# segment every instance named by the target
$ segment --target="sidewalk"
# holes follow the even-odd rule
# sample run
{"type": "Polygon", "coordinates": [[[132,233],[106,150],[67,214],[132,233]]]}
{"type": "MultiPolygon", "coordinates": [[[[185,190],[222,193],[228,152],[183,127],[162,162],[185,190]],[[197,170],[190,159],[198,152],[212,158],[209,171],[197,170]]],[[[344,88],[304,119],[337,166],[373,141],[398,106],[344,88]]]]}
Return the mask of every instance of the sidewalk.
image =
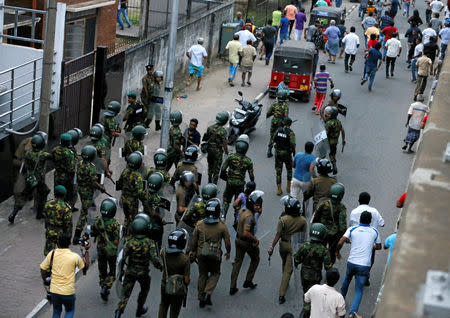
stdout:
{"type": "MultiPolygon", "coordinates": [[[[44,236],[44,220],[35,220],[30,201],[19,213],[13,226],[6,220],[13,207],[13,198],[11,197],[0,204],[0,229],[3,245],[0,251],[0,275],[3,279],[2,288],[0,292],[0,318],[26,317],[45,297],[45,293],[40,276],[39,265],[43,258],[44,236]]],[[[205,76],[202,81],[202,87],[199,92],[195,91],[196,81],[191,82],[191,86],[177,93],[177,95],[187,94],[187,98],[178,100],[174,98],[171,110],[181,110],[183,114],[183,122],[187,128],[190,118],[196,117],[199,121],[198,130],[202,135],[206,130],[207,126],[214,122],[216,113],[223,110],[232,111],[236,105],[233,99],[238,97],[237,91],[242,90],[245,99],[251,100],[264,90],[265,86],[261,85],[241,87],[240,71],[236,77],[236,86],[232,88],[227,85],[227,78],[228,64],[216,59],[211,68],[205,69],[205,76]],[[222,105],[212,109],[211,105],[222,105]]],[[[145,141],[148,152],[144,162],[148,167],[153,165],[153,154],[159,146],[160,133],[155,133],[153,122],[145,141]]],[[[123,146],[123,139],[119,139],[116,143],[111,155],[112,161],[110,168],[113,172],[113,179],[117,180],[125,167],[124,159],[118,157],[118,149],[123,146]]],[[[271,66],[265,66],[263,61],[256,60],[253,71],[253,82],[267,83],[270,75],[271,66]]],[[[119,198],[120,192],[116,192],[111,181],[105,180],[106,191],[119,198]]],[[[53,189],[53,171],[48,173],[46,178],[48,187],[53,189]]],[[[76,146],[80,150],[89,139],[85,138],[76,146]]],[[[119,209],[117,214],[118,220],[123,221],[123,214],[119,209]]],[[[96,200],[97,207],[106,195],[101,195],[96,200]]],[[[80,212],[76,212],[73,219],[75,225],[80,212]]],[[[71,248],[74,252],[79,252],[79,246],[71,248]]],[[[201,166],[206,169],[206,159],[201,166]]],[[[95,218],[98,214],[97,210],[91,217],[95,218]]],[[[52,192],[47,199],[53,199],[52,192]]],[[[75,206],[80,208],[79,200],[75,206]]],[[[93,248],[90,255],[94,254],[93,248]]],[[[86,136],[89,132],[83,132],[86,136]]]]}

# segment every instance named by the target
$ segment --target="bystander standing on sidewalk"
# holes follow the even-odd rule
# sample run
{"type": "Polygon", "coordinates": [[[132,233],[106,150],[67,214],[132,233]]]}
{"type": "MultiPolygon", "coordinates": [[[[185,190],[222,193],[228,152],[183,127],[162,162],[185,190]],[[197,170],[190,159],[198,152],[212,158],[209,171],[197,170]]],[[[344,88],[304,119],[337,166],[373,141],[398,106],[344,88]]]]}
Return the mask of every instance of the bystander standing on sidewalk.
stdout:
{"type": "Polygon", "coordinates": [[[251,84],[250,80],[252,75],[252,70],[254,61],[257,55],[255,47],[251,45],[252,41],[253,40],[249,39],[247,41],[247,45],[243,48],[240,54],[242,58],[241,60],[240,69],[242,73],[242,82],[241,86],[244,87],[245,85],[246,74],[248,74],[247,77],[247,85],[250,86],[251,84]]]}
{"type": "Polygon", "coordinates": [[[232,21],[235,23],[239,23],[239,29],[241,29],[244,25],[245,23],[243,19],[242,18],[242,12],[237,11],[239,12],[236,13],[236,18],[232,21]]]}
{"type": "Polygon", "coordinates": [[[239,63],[239,54],[242,50],[242,46],[240,42],[239,41],[239,35],[235,34],[234,33],[233,40],[228,42],[224,50],[228,50],[228,59],[230,64],[229,67],[229,73],[228,82],[230,86],[234,86],[234,83],[233,83],[239,63]]]}
{"type": "Polygon", "coordinates": [[[407,121],[405,125],[408,129],[407,134],[404,140],[404,145],[401,150],[406,150],[410,153],[412,153],[412,148],[415,142],[419,139],[420,135],[420,126],[425,116],[429,111],[429,107],[423,103],[424,99],[423,95],[419,94],[416,98],[416,102],[411,104],[408,110],[407,121]]]}
{"type": "Polygon", "coordinates": [[[360,41],[358,35],[356,35],[355,31],[356,31],[354,26],[353,25],[350,29],[350,33],[345,36],[342,41],[342,42],[345,47],[344,51],[345,53],[344,66],[345,64],[345,72],[352,71],[352,66],[355,60],[356,54],[360,44],[360,41]],[[350,58],[350,63],[349,61],[350,58]]]}
{"type": "Polygon", "coordinates": [[[121,15],[123,16],[125,20],[128,25],[128,28],[132,27],[127,14],[128,2],[128,0],[119,0],[118,5],[117,20],[120,26],[120,30],[124,30],[124,25],[122,20],[121,15]]]}
{"type": "Polygon", "coordinates": [[[194,74],[197,79],[197,86],[196,90],[199,91],[203,72],[203,59],[207,57],[208,55],[205,48],[203,47],[204,39],[200,37],[195,45],[191,46],[189,50],[186,52],[186,56],[190,59],[189,68],[189,78],[186,83],[186,86],[189,86],[191,81],[194,76],[194,74]]]}
{"type": "Polygon", "coordinates": [[[51,251],[40,265],[41,271],[41,275],[46,285],[50,277],[50,293],[53,306],[53,318],[59,318],[62,313],[62,308],[63,304],[66,312],[64,318],[70,318],[74,317],[76,295],[75,297],[75,280],[76,268],[87,270],[89,266],[89,254],[87,250],[85,251],[84,260],[77,254],[72,252],[69,248],[71,241],[71,233],[62,233],[58,238],[58,248],[51,251]]]}
{"type": "Polygon", "coordinates": [[[398,35],[397,31],[392,33],[392,38],[391,38],[386,42],[385,46],[387,50],[386,57],[386,78],[389,78],[389,74],[392,78],[394,75],[394,70],[395,66],[396,58],[401,56],[400,55],[402,50],[401,42],[397,39],[398,35]]]}

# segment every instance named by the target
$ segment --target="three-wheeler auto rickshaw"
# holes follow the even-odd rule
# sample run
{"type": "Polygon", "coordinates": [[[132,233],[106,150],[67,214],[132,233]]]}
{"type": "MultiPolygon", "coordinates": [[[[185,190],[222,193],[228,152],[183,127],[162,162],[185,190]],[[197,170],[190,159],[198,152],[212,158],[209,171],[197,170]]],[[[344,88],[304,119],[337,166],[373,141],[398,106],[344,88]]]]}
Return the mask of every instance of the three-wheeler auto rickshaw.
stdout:
{"type": "Polygon", "coordinates": [[[269,86],[269,97],[275,97],[279,83],[283,81],[285,75],[290,74],[290,81],[288,87],[290,91],[290,95],[298,96],[304,101],[309,101],[310,93],[313,82],[313,66],[315,46],[312,42],[302,41],[290,40],[285,42],[281,45],[276,47],[274,51],[274,61],[269,86]]]}
{"type": "MultiPolygon", "coordinates": [[[[324,32],[329,25],[331,20],[335,20],[337,26],[341,24],[341,21],[345,19],[345,9],[341,8],[331,7],[316,7],[311,10],[309,23],[310,25],[314,24],[317,19],[321,20],[320,21],[324,32]]],[[[324,35],[324,43],[327,42],[328,37],[324,35]]]]}

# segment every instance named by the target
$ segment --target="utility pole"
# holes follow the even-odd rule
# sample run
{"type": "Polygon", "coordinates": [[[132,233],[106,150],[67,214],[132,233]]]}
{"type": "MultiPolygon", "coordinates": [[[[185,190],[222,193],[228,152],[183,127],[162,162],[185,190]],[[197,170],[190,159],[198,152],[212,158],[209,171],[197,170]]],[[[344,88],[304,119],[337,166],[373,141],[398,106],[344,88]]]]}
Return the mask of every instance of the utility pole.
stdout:
{"type": "Polygon", "coordinates": [[[179,0],[172,0],[172,5],[171,20],[169,38],[167,57],[166,75],[164,95],[164,101],[162,115],[162,125],[160,145],[161,148],[167,149],[169,141],[170,118],[174,81],[175,52],[176,48],[177,37],[178,19],[178,12],[179,0]]]}
{"type": "Polygon", "coordinates": [[[49,126],[50,106],[52,98],[52,88],[54,57],[54,52],[55,32],[56,24],[57,2],[56,0],[47,0],[47,8],[45,37],[42,67],[42,76],[40,100],[40,118],[39,129],[48,134],[49,130],[49,126]]]}

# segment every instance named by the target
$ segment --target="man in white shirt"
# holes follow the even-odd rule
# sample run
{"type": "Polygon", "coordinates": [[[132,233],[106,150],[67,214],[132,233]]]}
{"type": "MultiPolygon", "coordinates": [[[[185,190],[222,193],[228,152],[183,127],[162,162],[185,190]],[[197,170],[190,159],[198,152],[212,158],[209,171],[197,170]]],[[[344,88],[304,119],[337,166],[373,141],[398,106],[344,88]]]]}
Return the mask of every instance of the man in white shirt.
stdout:
{"type": "Polygon", "coordinates": [[[408,111],[407,121],[405,126],[409,128],[406,136],[404,140],[405,145],[401,148],[405,151],[409,145],[408,153],[413,151],[411,149],[414,144],[420,137],[420,126],[425,116],[429,111],[429,107],[423,103],[425,97],[421,94],[416,96],[417,102],[412,103],[409,108],[408,111]]]}
{"type": "Polygon", "coordinates": [[[347,263],[347,269],[341,289],[341,293],[344,298],[347,294],[348,288],[354,275],[355,278],[355,295],[349,311],[349,317],[354,317],[354,313],[357,313],[362,298],[364,285],[370,273],[371,258],[373,249],[380,250],[381,248],[381,242],[378,231],[373,227],[369,226],[372,220],[372,214],[367,211],[361,212],[360,225],[349,227],[338,243],[337,247],[336,258],[341,259],[340,251],[344,243],[351,243],[351,248],[347,263]]]}
{"type": "Polygon", "coordinates": [[[386,54],[386,78],[389,78],[389,67],[390,69],[390,76],[393,77],[394,75],[394,70],[395,66],[396,58],[400,56],[402,49],[401,43],[398,39],[398,34],[397,32],[393,32],[390,39],[386,42],[385,47],[387,49],[386,54]]]}
{"type": "Polygon", "coordinates": [[[435,0],[430,3],[432,13],[440,13],[442,10],[444,6],[444,5],[441,1],[437,0],[435,0]]]}
{"type": "Polygon", "coordinates": [[[345,67],[345,72],[348,73],[348,70],[352,71],[352,66],[355,60],[356,53],[358,48],[360,44],[359,38],[356,34],[354,25],[350,29],[350,33],[346,35],[345,36],[342,40],[342,42],[345,46],[345,57],[344,61],[345,67]],[[350,57],[350,64],[348,64],[348,61],[350,57]]]}
{"type": "Polygon", "coordinates": [[[250,38],[252,41],[252,42],[256,42],[256,38],[250,30],[248,30],[252,28],[249,26],[247,26],[245,30],[242,30],[235,33],[236,34],[239,36],[239,41],[244,48],[247,44],[247,42],[250,38]]]}
{"type": "Polygon", "coordinates": [[[336,268],[332,268],[326,272],[326,282],[322,285],[317,284],[313,286],[305,293],[304,300],[304,311],[310,311],[310,318],[336,318],[336,316],[341,318],[345,317],[346,310],[344,297],[337,291],[336,291],[334,287],[339,280],[340,276],[339,272],[336,268]]]}
{"type": "Polygon", "coordinates": [[[437,37],[437,33],[436,32],[432,27],[432,23],[430,22],[426,25],[428,25],[428,28],[427,28],[422,31],[423,40],[423,44],[425,45],[429,43],[431,37],[437,37]]]}
{"type": "Polygon", "coordinates": [[[190,74],[185,86],[189,86],[192,79],[195,73],[197,80],[197,91],[201,90],[200,89],[200,85],[203,71],[203,64],[202,66],[203,59],[207,57],[208,55],[204,47],[203,48],[204,39],[200,37],[197,41],[197,44],[192,46],[186,53],[186,56],[190,59],[189,70],[190,74]]]}

